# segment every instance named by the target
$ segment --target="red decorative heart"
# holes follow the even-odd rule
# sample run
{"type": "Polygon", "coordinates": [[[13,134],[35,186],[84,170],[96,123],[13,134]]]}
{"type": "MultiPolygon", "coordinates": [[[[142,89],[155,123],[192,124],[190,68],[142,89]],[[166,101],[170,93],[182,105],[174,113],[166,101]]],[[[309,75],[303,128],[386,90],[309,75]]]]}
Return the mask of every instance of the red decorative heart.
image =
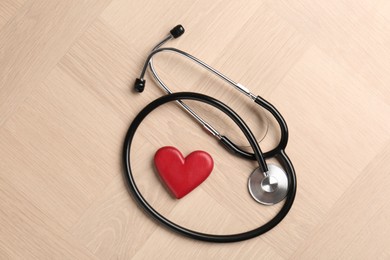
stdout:
{"type": "Polygon", "coordinates": [[[209,154],[203,151],[194,151],[185,158],[183,156],[179,150],[174,147],[168,146],[159,149],[156,153],[154,159],[154,163],[161,178],[177,199],[182,198],[203,182],[210,174],[213,168],[213,159],[209,154]]]}

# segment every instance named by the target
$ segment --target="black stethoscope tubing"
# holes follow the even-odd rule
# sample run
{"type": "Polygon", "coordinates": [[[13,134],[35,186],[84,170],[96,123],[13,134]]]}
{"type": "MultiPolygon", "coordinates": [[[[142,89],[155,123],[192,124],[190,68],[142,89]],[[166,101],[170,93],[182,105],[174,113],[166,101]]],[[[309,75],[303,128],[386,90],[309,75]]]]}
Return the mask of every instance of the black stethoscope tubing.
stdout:
{"type": "MultiPolygon", "coordinates": [[[[274,148],[266,152],[262,153],[263,159],[268,159],[274,157],[286,148],[288,141],[288,128],[286,123],[284,119],[278,110],[270,103],[258,95],[254,101],[254,102],[269,111],[277,121],[280,129],[281,136],[278,145],[274,148]]],[[[226,137],[222,136],[221,140],[229,150],[246,159],[252,160],[256,160],[255,154],[246,151],[237,146],[226,137]]]]}
{"type": "Polygon", "coordinates": [[[288,213],[291,208],[295,198],[296,190],[296,178],[294,169],[292,164],[284,150],[286,146],[288,137],[287,127],[284,120],[278,111],[269,103],[260,97],[256,98],[255,102],[269,111],[275,117],[279,124],[282,131],[281,139],[277,147],[268,152],[263,155],[257,142],[251,131],[242,119],[228,106],[222,102],[209,96],[198,93],[188,92],[179,92],[167,95],[159,98],[148,104],[135,118],[129,128],[125,139],[123,151],[123,157],[126,175],[130,190],[134,197],[141,207],[160,223],[172,230],[188,237],[199,240],[210,242],[217,242],[221,243],[242,241],[248,239],[258,236],[268,231],[277,225],[288,213]],[[166,103],[183,99],[194,100],[208,104],[220,110],[231,118],[239,127],[246,137],[254,152],[253,154],[238,149],[234,149],[227,141],[222,141],[228,148],[244,158],[257,160],[260,167],[264,164],[265,158],[275,157],[279,159],[287,173],[288,185],[288,192],[284,204],[278,213],[269,221],[265,224],[253,230],[237,234],[227,235],[219,235],[202,233],[185,228],[167,219],[153,208],[145,199],[137,187],[134,177],[131,170],[130,154],[132,142],[137,129],[141,123],[151,111],[166,103]]]}

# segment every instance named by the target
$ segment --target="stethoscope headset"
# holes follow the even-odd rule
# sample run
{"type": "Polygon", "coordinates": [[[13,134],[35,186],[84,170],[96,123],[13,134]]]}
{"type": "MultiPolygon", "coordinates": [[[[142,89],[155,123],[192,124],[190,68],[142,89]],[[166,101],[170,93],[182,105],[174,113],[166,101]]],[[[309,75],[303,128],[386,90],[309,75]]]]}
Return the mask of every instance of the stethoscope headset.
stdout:
{"type": "Polygon", "coordinates": [[[293,204],[296,192],[296,177],[293,165],[285,152],[288,139],[288,129],[285,120],[274,106],[261,97],[253,94],[244,86],[235,82],[197,58],[181,50],[174,48],[160,48],[163,44],[174,38],[178,38],[184,33],[184,29],[180,24],[172,29],[167,37],[155,46],[145,61],[140,77],[136,79],[134,87],[136,92],[144,92],[145,82],[144,76],[148,66],[158,84],[168,94],[151,102],[139,112],[129,127],[124,143],[123,156],[126,174],[130,190],[141,207],[160,223],[174,231],[194,239],[211,242],[236,242],[252,238],[261,235],[275,227],[287,215],[293,204]],[[241,233],[228,235],[219,235],[202,233],[185,228],[167,219],[153,208],[145,199],[137,187],[131,168],[130,155],[132,142],[137,129],[145,118],[154,110],[162,105],[175,100],[203,127],[221,142],[225,148],[244,159],[257,161],[259,167],[253,171],[249,178],[248,187],[250,194],[257,202],[267,205],[272,205],[284,200],[284,204],[277,214],[265,224],[253,230],[241,233]],[[154,67],[152,58],[158,53],[167,51],[177,53],[195,62],[226,81],[257,104],[267,110],[276,120],[280,128],[281,136],[278,144],[275,148],[263,153],[255,137],[246,124],[237,113],[224,103],[212,97],[203,94],[191,92],[179,92],[173,93],[158,75],[154,67]],[[240,129],[251,146],[253,153],[245,151],[221,134],[183,102],[183,100],[193,100],[211,105],[226,114],[240,129]],[[276,158],[283,168],[273,164],[267,164],[266,159],[276,158]]]}

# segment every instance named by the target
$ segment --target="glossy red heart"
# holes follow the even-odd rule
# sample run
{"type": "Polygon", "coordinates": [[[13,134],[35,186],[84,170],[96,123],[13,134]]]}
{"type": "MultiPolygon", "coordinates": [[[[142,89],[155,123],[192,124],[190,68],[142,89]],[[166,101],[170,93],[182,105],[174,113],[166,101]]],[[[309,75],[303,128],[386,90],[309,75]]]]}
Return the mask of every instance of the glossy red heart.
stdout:
{"type": "Polygon", "coordinates": [[[210,174],[214,165],[212,157],[207,153],[203,151],[195,151],[191,153],[185,158],[179,150],[174,147],[167,146],[159,149],[155,154],[154,161],[156,168],[161,178],[176,198],[180,199],[189,193],[204,181],[210,174]]]}

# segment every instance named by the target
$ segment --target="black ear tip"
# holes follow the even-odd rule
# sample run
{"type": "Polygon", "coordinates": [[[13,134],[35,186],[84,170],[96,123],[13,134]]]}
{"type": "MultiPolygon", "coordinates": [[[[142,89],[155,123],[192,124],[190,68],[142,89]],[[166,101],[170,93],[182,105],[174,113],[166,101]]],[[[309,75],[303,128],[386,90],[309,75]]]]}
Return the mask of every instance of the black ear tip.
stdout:
{"type": "Polygon", "coordinates": [[[179,37],[183,34],[184,34],[185,30],[183,26],[182,25],[178,25],[174,27],[170,32],[170,33],[174,38],[178,38],[179,37]]]}
{"type": "Polygon", "coordinates": [[[135,80],[134,87],[135,91],[139,92],[143,92],[145,87],[145,80],[143,79],[138,78],[135,80]]]}

